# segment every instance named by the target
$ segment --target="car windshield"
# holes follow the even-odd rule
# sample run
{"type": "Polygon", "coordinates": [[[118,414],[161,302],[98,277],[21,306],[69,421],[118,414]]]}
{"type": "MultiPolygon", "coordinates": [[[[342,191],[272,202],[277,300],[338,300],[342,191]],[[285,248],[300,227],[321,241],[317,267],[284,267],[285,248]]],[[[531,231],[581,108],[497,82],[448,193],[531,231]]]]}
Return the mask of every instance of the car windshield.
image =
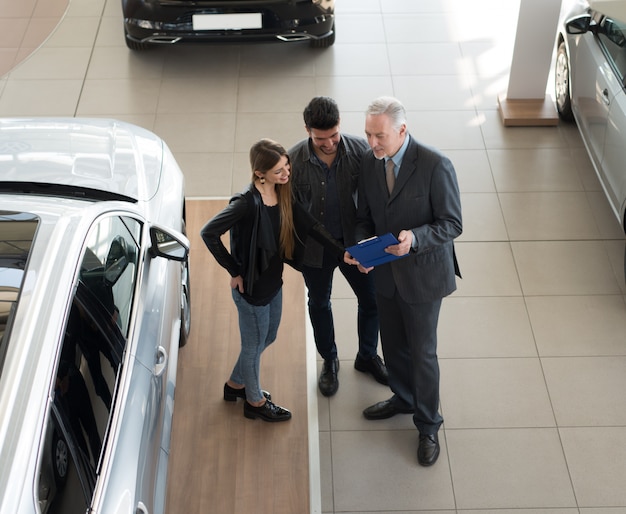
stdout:
{"type": "Polygon", "coordinates": [[[12,323],[12,318],[17,306],[29,256],[33,240],[39,221],[37,217],[29,213],[0,211],[0,373],[3,364],[8,338],[12,323]]]}

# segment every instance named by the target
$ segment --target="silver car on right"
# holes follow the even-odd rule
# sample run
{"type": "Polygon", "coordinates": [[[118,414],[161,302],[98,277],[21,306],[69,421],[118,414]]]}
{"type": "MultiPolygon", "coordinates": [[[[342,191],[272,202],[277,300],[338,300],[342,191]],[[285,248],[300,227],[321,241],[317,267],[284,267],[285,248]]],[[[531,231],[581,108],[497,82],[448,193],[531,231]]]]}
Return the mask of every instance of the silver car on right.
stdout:
{"type": "Polygon", "coordinates": [[[576,122],[585,145],[610,204],[622,227],[626,232],[626,98],[625,94],[626,78],[626,0],[579,1],[564,8],[556,40],[557,52],[555,70],[555,90],[557,110],[563,120],[576,122]]]}

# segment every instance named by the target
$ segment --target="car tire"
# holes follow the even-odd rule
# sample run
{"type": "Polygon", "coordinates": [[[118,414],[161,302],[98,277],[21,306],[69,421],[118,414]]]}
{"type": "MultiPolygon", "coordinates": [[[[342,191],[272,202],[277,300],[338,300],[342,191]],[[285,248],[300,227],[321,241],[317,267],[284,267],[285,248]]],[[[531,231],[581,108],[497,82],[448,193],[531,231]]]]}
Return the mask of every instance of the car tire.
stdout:
{"type": "Polygon", "coordinates": [[[189,262],[188,258],[183,262],[182,271],[181,307],[181,322],[179,342],[179,348],[185,346],[189,338],[191,327],[191,298],[190,289],[189,266],[189,262]]]}
{"type": "Polygon", "coordinates": [[[326,37],[319,39],[312,39],[310,43],[312,48],[327,48],[333,45],[335,41],[336,32],[335,31],[335,26],[333,23],[332,30],[332,34],[326,37]]]}
{"type": "Polygon", "coordinates": [[[555,89],[556,105],[559,116],[563,120],[569,122],[574,121],[571,102],[570,87],[570,74],[569,59],[565,43],[561,42],[558,47],[555,68],[555,89]]]}
{"type": "Polygon", "coordinates": [[[70,457],[69,448],[65,440],[58,434],[56,428],[53,432],[52,447],[52,464],[55,481],[58,488],[62,488],[66,482],[68,474],[70,457]]]}
{"type": "MultiPolygon", "coordinates": [[[[190,284],[189,261],[189,257],[188,256],[182,264],[181,277],[181,323],[179,341],[179,346],[181,348],[187,344],[189,338],[191,327],[191,301],[190,284]]],[[[182,233],[186,236],[186,228],[185,213],[183,210],[182,229],[182,233]]]]}

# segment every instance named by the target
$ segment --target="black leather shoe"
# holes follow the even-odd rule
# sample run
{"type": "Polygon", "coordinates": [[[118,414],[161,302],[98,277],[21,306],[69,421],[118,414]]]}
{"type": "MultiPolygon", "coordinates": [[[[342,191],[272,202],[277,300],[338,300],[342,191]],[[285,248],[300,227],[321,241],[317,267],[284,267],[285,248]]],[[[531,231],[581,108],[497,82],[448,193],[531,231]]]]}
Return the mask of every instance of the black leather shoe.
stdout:
{"type": "MultiPolygon", "coordinates": [[[[224,400],[229,402],[233,402],[237,400],[237,398],[246,399],[245,387],[240,389],[234,388],[225,383],[224,386],[224,400]]],[[[271,394],[267,391],[263,390],[262,392],[264,396],[267,400],[271,400],[271,394]]]]}
{"type": "Polygon", "coordinates": [[[431,435],[420,434],[419,439],[419,444],[417,454],[418,463],[423,466],[430,466],[437,461],[440,451],[440,447],[437,434],[429,434],[431,435]]]}
{"type": "Polygon", "coordinates": [[[291,412],[284,408],[274,404],[269,400],[267,400],[262,406],[256,407],[245,401],[244,404],[244,415],[246,418],[253,419],[259,418],[268,422],[277,422],[291,420],[291,412]]]}
{"type": "Polygon", "coordinates": [[[397,401],[393,398],[379,402],[365,409],[363,412],[364,417],[369,420],[375,420],[386,419],[395,416],[396,414],[413,413],[413,408],[405,408],[397,406],[397,401]]]}
{"type": "Polygon", "coordinates": [[[354,364],[355,369],[359,371],[371,374],[376,381],[384,385],[388,385],[388,373],[385,365],[382,360],[378,355],[370,359],[366,359],[357,354],[354,364]]]}
{"type": "Polygon", "coordinates": [[[320,392],[325,396],[332,396],[337,392],[339,385],[338,378],[339,364],[339,360],[335,358],[336,359],[330,359],[324,360],[323,367],[319,378],[318,385],[320,392]]]}

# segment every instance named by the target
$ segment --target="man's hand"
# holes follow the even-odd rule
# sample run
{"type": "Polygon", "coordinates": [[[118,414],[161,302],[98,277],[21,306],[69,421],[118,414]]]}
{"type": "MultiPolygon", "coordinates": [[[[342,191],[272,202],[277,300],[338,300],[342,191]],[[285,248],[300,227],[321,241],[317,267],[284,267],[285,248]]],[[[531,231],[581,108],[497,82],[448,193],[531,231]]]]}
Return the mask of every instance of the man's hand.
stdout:
{"type": "Polygon", "coordinates": [[[412,232],[407,230],[403,230],[399,233],[398,238],[399,244],[389,246],[385,248],[385,252],[398,256],[403,256],[409,253],[411,249],[413,242],[413,238],[414,236],[412,232]]]}
{"type": "Polygon", "coordinates": [[[344,253],[344,257],[343,259],[346,264],[353,265],[357,265],[360,263],[353,257],[352,257],[350,253],[346,251],[344,253]]]}
{"type": "Polygon", "coordinates": [[[374,269],[374,266],[373,266],[366,268],[364,267],[359,263],[357,266],[360,272],[366,274],[367,274],[372,270],[374,269]]]}

